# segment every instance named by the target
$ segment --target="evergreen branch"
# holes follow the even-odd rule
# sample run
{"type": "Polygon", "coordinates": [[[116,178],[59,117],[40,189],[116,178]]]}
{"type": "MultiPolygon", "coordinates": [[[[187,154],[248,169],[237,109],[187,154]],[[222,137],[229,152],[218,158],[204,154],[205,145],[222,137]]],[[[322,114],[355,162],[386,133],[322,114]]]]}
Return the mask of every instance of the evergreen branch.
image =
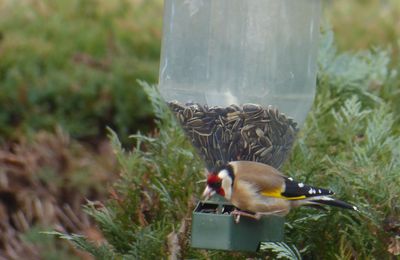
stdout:
{"type": "Polygon", "coordinates": [[[290,246],[283,242],[262,242],[260,246],[260,251],[266,251],[268,250],[274,253],[277,260],[278,259],[299,260],[303,259],[302,258],[299,251],[298,250],[294,245],[290,246]]]}
{"type": "Polygon", "coordinates": [[[101,260],[105,260],[116,259],[116,257],[115,253],[111,247],[109,245],[105,244],[99,245],[95,245],[94,243],[90,242],[83,236],[75,234],[66,234],[54,231],[51,231],[47,232],[42,232],[43,234],[52,235],[58,237],[58,238],[70,241],[75,247],[79,249],[87,252],[91,254],[97,259],[101,260]]]}

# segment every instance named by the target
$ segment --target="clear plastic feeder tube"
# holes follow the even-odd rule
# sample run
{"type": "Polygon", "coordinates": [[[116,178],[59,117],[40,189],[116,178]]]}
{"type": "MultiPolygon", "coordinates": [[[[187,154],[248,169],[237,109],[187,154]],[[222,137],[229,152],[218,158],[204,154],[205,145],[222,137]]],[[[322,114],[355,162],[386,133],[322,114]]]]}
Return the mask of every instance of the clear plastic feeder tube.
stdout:
{"type": "Polygon", "coordinates": [[[279,168],[293,142],[298,123],[303,122],[314,98],[316,79],[316,58],[318,47],[320,0],[165,0],[162,50],[159,79],[160,92],[171,107],[189,137],[205,159],[209,168],[225,162],[238,159],[260,161],[279,168]]]}

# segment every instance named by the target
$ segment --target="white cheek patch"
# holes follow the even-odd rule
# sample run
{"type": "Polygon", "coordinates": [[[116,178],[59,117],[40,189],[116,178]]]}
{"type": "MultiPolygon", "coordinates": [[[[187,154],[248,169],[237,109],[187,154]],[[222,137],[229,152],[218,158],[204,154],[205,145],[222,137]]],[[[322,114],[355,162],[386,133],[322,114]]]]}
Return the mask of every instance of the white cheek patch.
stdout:
{"type": "Polygon", "coordinates": [[[232,179],[229,175],[228,171],[226,170],[222,170],[218,173],[218,177],[222,180],[221,186],[223,189],[225,193],[225,195],[224,197],[229,200],[231,199],[232,193],[232,179]]]}
{"type": "Polygon", "coordinates": [[[223,179],[227,178],[231,178],[229,176],[229,172],[225,169],[221,170],[218,174],[218,177],[223,180],[223,179]]]}

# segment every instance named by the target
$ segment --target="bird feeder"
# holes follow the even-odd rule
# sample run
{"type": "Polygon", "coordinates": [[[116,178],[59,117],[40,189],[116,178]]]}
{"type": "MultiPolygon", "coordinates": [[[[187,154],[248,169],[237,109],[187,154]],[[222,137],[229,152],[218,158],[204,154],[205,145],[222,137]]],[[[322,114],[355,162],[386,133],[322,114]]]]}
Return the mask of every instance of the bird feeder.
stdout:
{"type": "MultiPolygon", "coordinates": [[[[316,58],[318,47],[320,0],[164,0],[164,20],[159,82],[159,88],[161,93],[192,143],[204,160],[206,167],[210,170],[220,166],[230,161],[243,160],[255,161],[267,164],[279,169],[287,157],[295,139],[296,134],[313,102],[316,80],[316,58]]],[[[233,222],[233,217],[228,213],[234,208],[228,202],[200,202],[193,213],[192,234],[192,246],[202,248],[255,251],[261,241],[282,241],[284,220],[277,217],[266,217],[259,221],[244,218],[237,224],[233,222]]]]}

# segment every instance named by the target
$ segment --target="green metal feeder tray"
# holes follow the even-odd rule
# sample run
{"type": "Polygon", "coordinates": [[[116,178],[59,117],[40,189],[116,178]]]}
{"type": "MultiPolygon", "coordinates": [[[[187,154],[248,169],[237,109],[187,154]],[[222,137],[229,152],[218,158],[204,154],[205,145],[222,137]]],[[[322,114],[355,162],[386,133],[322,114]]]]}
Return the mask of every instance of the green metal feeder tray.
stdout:
{"type": "Polygon", "coordinates": [[[239,223],[235,223],[234,218],[230,213],[236,208],[230,203],[206,201],[208,202],[199,202],[193,213],[192,226],[192,234],[191,241],[192,247],[207,249],[215,249],[237,251],[250,251],[254,252],[258,250],[261,242],[279,242],[283,240],[284,232],[284,218],[277,216],[264,216],[259,220],[252,219],[247,217],[241,217],[239,223]]]}

